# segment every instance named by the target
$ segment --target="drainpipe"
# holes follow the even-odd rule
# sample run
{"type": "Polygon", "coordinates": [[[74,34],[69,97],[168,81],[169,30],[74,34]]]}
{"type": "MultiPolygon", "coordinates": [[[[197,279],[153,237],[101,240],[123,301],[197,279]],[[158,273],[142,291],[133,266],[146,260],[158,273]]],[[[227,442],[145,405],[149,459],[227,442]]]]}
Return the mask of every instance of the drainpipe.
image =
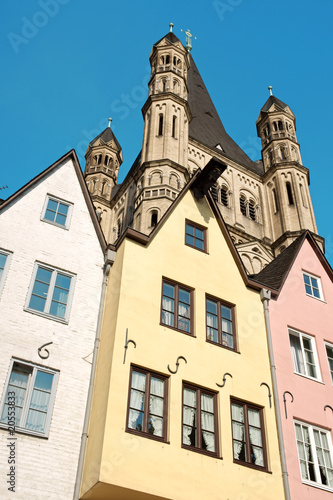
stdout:
{"type": "Polygon", "coordinates": [[[278,434],[278,439],[280,451],[283,481],[285,496],[286,500],[291,500],[289,486],[284,443],[282,429],[282,424],[278,393],[276,373],[271,332],[269,314],[269,301],[271,297],[271,292],[266,289],[262,289],[260,293],[260,297],[263,304],[267,337],[271,371],[273,388],[273,396],[274,400],[278,434]]]}
{"type": "Polygon", "coordinates": [[[88,435],[88,430],[90,415],[96,369],[98,351],[100,342],[101,327],[104,305],[107,281],[110,270],[115,260],[116,252],[109,249],[106,251],[103,278],[100,302],[97,323],[95,340],[94,345],[92,363],[89,386],[88,390],[86,407],[82,433],[81,438],[81,443],[76,477],[73,500],[79,500],[80,487],[81,483],[85,452],[88,435]]]}

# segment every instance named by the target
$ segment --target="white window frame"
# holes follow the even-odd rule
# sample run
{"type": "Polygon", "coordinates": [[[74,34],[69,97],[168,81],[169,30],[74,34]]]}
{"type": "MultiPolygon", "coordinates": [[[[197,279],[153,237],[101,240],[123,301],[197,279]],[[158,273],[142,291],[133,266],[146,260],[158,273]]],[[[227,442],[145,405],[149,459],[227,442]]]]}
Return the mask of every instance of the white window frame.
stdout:
{"type": "Polygon", "coordinates": [[[321,377],[320,370],[315,341],[314,337],[303,332],[298,331],[292,328],[288,328],[289,340],[291,350],[292,348],[290,341],[290,335],[298,336],[300,343],[302,355],[302,365],[303,363],[305,374],[298,370],[292,349],[291,354],[294,372],[309,379],[321,382],[321,377]],[[316,369],[316,377],[310,376],[308,368],[303,339],[309,340],[311,344],[311,349],[313,357],[315,369],[316,369]]]}
{"type": "Polygon", "coordinates": [[[329,359],[332,359],[333,361],[333,358],[330,358],[328,355],[326,347],[327,349],[327,347],[333,350],[333,344],[328,342],[325,342],[325,346],[326,356],[327,358],[328,366],[330,373],[332,383],[333,385],[333,370],[330,365],[329,359]]]}
{"type": "Polygon", "coordinates": [[[29,312],[51,319],[64,323],[68,323],[72,301],[76,275],[63,270],[40,262],[36,262],[35,264],[31,281],[29,288],[26,304],[24,309],[29,312]],[[29,307],[29,305],[33,290],[36,279],[37,272],[40,267],[47,270],[52,272],[51,280],[49,286],[46,299],[44,311],[40,311],[29,307]],[[54,291],[56,279],[58,273],[70,278],[71,280],[66,307],[65,314],[64,318],[49,313],[51,305],[54,291]]]}
{"type": "Polygon", "coordinates": [[[0,407],[0,418],[1,418],[6,398],[10,379],[15,363],[32,372],[29,375],[19,424],[26,422],[33,392],[37,371],[44,372],[53,375],[52,385],[50,395],[43,432],[36,431],[26,428],[22,425],[15,425],[15,428],[0,420],[0,428],[10,429],[11,432],[17,432],[44,437],[48,437],[53,410],[55,397],[58,381],[59,371],[30,362],[24,361],[17,358],[12,358],[11,360],[4,391],[0,407]]]}
{"type": "MultiPolygon", "coordinates": [[[[303,281],[305,289],[306,295],[315,299],[318,300],[324,301],[323,294],[320,277],[317,276],[305,271],[302,271],[303,277],[303,281]],[[313,279],[317,280],[319,293],[320,297],[317,297],[312,293],[308,293],[306,290],[306,286],[304,280],[304,276],[308,276],[310,279],[310,281],[312,277],[313,279]]],[[[311,287],[313,293],[313,289],[313,288],[311,284],[311,287]]]]}
{"type": "Polygon", "coordinates": [[[12,254],[12,253],[2,249],[0,249],[0,254],[6,256],[6,259],[4,267],[0,277],[0,294],[1,294],[5,281],[9,266],[12,254]]]}
{"type": "MultiPolygon", "coordinates": [[[[314,486],[327,491],[333,491],[333,482],[331,486],[327,486],[321,483],[319,480],[321,476],[320,473],[320,469],[315,439],[314,436],[314,431],[325,434],[327,441],[329,447],[324,450],[328,450],[330,458],[331,464],[333,464],[333,450],[331,436],[330,431],[326,429],[303,422],[302,421],[294,420],[294,426],[296,443],[299,462],[300,472],[302,482],[309,485],[314,486]],[[316,481],[308,479],[302,477],[302,471],[301,462],[305,462],[307,468],[308,460],[307,460],[300,456],[299,447],[300,443],[302,443],[303,455],[307,458],[306,454],[306,450],[304,444],[305,442],[304,437],[303,428],[307,428],[309,435],[310,447],[312,455],[314,474],[316,478],[316,481]],[[302,432],[302,442],[298,440],[296,430],[296,425],[301,426],[302,432]]],[[[320,440],[320,444],[323,445],[322,438],[320,440]]],[[[309,470],[308,473],[309,476],[309,470]]]]}
{"type": "Polygon", "coordinates": [[[50,195],[52,194],[47,194],[44,204],[42,212],[41,219],[42,221],[56,226],[65,229],[69,229],[73,208],[73,204],[56,196],[50,195]],[[64,205],[68,206],[68,210],[65,224],[63,225],[45,218],[45,216],[49,200],[53,200],[54,202],[63,204],[64,205]]]}

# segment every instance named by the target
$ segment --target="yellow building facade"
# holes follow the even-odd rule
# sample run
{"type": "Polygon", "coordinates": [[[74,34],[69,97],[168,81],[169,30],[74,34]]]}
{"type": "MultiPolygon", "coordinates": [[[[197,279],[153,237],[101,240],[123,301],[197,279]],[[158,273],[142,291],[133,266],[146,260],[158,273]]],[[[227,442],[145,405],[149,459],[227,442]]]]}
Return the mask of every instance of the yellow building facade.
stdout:
{"type": "Polygon", "coordinates": [[[123,499],[222,500],[276,500],[284,498],[282,476],[273,398],[269,397],[272,387],[265,326],[259,287],[248,279],[215,203],[206,187],[215,165],[214,161],[196,173],[171,206],[149,237],[129,228],[114,248],[116,255],[108,277],[94,389],[80,495],[83,500],[123,499]]]}

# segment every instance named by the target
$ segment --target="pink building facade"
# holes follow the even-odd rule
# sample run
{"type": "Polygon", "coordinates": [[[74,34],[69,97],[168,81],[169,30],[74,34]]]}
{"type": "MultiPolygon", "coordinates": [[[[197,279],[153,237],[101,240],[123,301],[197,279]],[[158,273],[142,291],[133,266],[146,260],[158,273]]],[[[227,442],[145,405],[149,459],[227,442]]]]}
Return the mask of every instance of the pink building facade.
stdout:
{"type": "Polygon", "coordinates": [[[277,382],[290,495],[292,500],[327,500],[332,498],[333,488],[333,450],[332,446],[333,410],[333,272],[310,233],[306,232],[260,273],[257,278],[271,288],[279,290],[278,295],[270,300],[269,313],[277,382]]]}

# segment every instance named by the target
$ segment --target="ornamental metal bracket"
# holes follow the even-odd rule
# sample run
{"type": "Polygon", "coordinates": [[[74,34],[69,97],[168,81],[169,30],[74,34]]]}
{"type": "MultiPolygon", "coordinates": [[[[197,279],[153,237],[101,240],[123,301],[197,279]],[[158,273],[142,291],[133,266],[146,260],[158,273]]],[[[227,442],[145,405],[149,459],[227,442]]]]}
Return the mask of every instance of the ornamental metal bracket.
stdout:
{"type": "Polygon", "coordinates": [[[330,408],[333,414],[333,408],[329,405],[325,405],[324,410],[325,412],[326,410],[326,408],[330,408]]]}
{"type": "Polygon", "coordinates": [[[270,409],[272,406],[271,400],[272,396],[270,388],[268,384],[264,382],[263,381],[260,385],[260,386],[264,386],[263,385],[267,387],[268,391],[268,394],[270,409]]]}
{"type": "Polygon", "coordinates": [[[136,348],[136,342],[134,340],[128,339],[128,327],[126,330],[126,336],[124,350],[124,355],[123,364],[125,364],[127,350],[128,348],[128,344],[131,343],[135,346],[133,347],[136,348]]]}
{"type": "Polygon", "coordinates": [[[49,353],[50,354],[48,349],[45,349],[46,346],[53,344],[53,342],[49,342],[42,345],[42,346],[38,348],[38,354],[41,359],[46,359],[49,357],[49,353]],[[40,352],[44,349],[46,354],[44,355],[40,352]]]}
{"type": "Polygon", "coordinates": [[[286,399],[285,395],[288,394],[291,396],[291,403],[293,403],[294,399],[294,398],[291,392],[287,391],[286,390],[283,394],[283,399],[285,410],[285,416],[287,420],[287,412],[286,399]]]}
{"type": "Polygon", "coordinates": [[[180,359],[184,360],[187,365],[187,361],[185,357],[181,356],[180,355],[177,359],[176,364],[176,369],[175,371],[171,370],[169,365],[168,363],[168,367],[167,367],[170,373],[175,374],[177,373],[179,366],[179,361],[180,359]]]}
{"type": "Polygon", "coordinates": [[[227,372],[225,374],[224,372],[223,379],[223,383],[221,384],[216,383],[217,386],[222,388],[223,387],[224,387],[226,380],[226,376],[228,376],[232,378],[233,378],[231,374],[227,372]]]}

